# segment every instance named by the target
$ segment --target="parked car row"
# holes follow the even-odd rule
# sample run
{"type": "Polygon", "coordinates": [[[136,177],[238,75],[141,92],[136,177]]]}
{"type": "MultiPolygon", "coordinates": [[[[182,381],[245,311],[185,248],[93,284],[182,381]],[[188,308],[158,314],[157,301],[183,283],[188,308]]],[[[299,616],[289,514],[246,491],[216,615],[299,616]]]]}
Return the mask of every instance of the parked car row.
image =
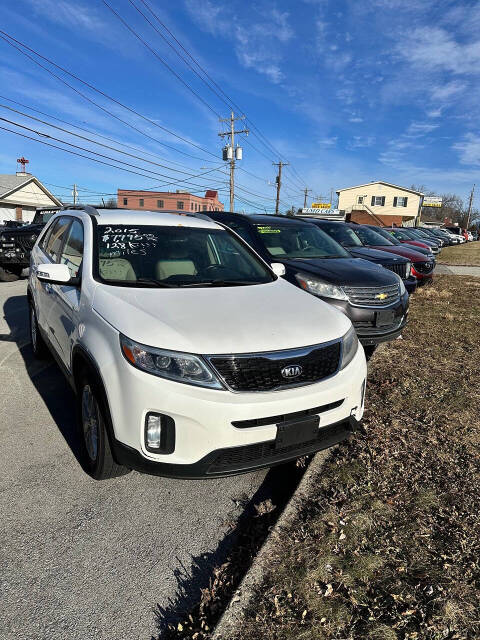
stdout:
{"type": "Polygon", "coordinates": [[[440,243],[417,235],[410,243],[395,234],[404,231],[309,218],[210,212],[206,214],[119,210],[79,206],[44,214],[31,253],[28,289],[31,341],[36,357],[53,354],[76,393],[77,412],[86,471],[99,480],[134,468],[147,473],[183,477],[212,477],[244,472],[298,458],[340,442],[356,429],[363,415],[366,380],[366,358],[379,343],[398,338],[408,321],[409,297],[418,284],[432,278],[440,243]]]}

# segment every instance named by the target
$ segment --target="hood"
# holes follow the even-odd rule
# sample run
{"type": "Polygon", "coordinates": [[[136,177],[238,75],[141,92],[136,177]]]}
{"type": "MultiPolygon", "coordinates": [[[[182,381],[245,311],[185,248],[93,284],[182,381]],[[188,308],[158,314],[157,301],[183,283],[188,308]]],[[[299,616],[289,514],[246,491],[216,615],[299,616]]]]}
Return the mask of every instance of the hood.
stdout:
{"type": "Polygon", "coordinates": [[[385,286],[398,283],[398,280],[394,274],[379,265],[361,258],[343,258],[323,259],[319,258],[317,259],[299,260],[293,259],[283,262],[289,269],[298,272],[303,272],[310,273],[333,284],[341,286],[358,286],[362,287],[385,286]]]}
{"type": "Polygon", "coordinates": [[[430,248],[427,244],[420,241],[412,240],[405,241],[401,240],[400,242],[410,245],[418,247],[420,247],[423,249],[429,249],[431,252],[431,246],[430,248]]]}
{"type": "Polygon", "coordinates": [[[0,226],[0,232],[3,236],[7,235],[12,237],[24,236],[39,235],[43,229],[45,225],[31,224],[20,227],[15,227],[11,228],[7,227],[1,228],[0,226]]]}
{"type": "Polygon", "coordinates": [[[176,289],[119,287],[106,285],[97,285],[92,306],[104,319],[120,332],[132,339],[150,346],[197,354],[219,354],[242,353],[280,350],[306,346],[336,339],[345,334],[351,325],[350,321],[338,310],[280,278],[271,283],[249,286],[202,288],[180,288],[176,289]]]}
{"type": "MultiPolygon", "coordinates": [[[[426,256],[418,251],[415,251],[413,247],[411,249],[406,245],[401,246],[393,245],[395,246],[382,247],[381,251],[395,254],[407,258],[411,261],[416,261],[416,262],[425,260],[426,256]]],[[[375,248],[380,249],[380,246],[375,248]]]]}
{"type": "MultiPolygon", "coordinates": [[[[392,262],[397,262],[400,264],[406,262],[400,257],[395,257],[390,254],[395,252],[390,252],[380,247],[353,247],[348,250],[354,257],[361,258],[380,264],[392,264],[392,262]]],[[[398,254],[399,256],[404,254],[398,254]]]]}

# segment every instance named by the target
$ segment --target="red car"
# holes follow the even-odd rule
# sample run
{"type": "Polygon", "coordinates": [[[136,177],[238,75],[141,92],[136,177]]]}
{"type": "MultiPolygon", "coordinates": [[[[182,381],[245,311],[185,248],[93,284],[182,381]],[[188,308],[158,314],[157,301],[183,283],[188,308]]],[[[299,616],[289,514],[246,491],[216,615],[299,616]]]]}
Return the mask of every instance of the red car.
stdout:
{"type": "Polygon", "coordinates": [[[412,248],[395,242],[395,237],[390,234],[390,230],[370,225],[359,225],[351,224],[347,226],[350,226],[360,239],[364,245],[372,248],[397,254],[407,258],[412,262],[412,269],[411,273],[420,281],[424,281],[432,278],[435,265],[435,261],[433,257],[429,257],[423,253],[416,251],[412,248]]]}

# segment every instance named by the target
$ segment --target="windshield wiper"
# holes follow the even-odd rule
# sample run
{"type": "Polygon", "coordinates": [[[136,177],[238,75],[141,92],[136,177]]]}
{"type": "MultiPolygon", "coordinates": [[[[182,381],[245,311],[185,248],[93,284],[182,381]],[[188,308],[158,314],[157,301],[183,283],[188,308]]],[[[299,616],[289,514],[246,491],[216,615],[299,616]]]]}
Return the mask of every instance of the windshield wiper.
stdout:
{"type": "Polygon", "coordinates": [[[140,277],[136,281],[132,281],[132,286],[136,286],[134,285],[137,284],[149,286],[149,285],[164,288],[175,288],[177,285],[167,283],[158,279],[152,278],[140,277]]]}
{"type": "Polygon", "coordinates": [[[235,286],[240,286],[256,284],[261,284],[258,282],[247,281],[235,280],[223,280],[220,279],[216,280],[211,280],[194,283],[182,284],[178,286],[185,287],[197,287],[208,286],[212,287],[235,286]]]}

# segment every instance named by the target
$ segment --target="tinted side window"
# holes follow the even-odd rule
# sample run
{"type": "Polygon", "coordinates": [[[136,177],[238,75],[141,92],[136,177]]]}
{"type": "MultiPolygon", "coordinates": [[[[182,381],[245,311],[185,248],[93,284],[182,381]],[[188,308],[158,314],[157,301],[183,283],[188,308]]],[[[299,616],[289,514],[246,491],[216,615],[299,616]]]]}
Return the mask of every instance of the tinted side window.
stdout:
{"type": "Polygon", "coordinates": [[[44,250],[53,262],[58,262],[63,241],[71,219],[64,217],[57,220],[48,236],[44,250]]]}
{"type": "Polygon", "coordinates": [[[83,256],[83,244],[84,240],[83,227],[82,223],[78,220],[74,220],[69,230],[68,235],[63,248],[60,262],[67,265],[70,271],[71,277],[77,277],[81,267],[83,256]]]}
{"type": "Polygon", "coordinates": [[[252,235],[247,227],[234,222],[228,222],[228,226],[234,231],[246,242],[251,245],[252,245],[254,241],[252,235]]]}

